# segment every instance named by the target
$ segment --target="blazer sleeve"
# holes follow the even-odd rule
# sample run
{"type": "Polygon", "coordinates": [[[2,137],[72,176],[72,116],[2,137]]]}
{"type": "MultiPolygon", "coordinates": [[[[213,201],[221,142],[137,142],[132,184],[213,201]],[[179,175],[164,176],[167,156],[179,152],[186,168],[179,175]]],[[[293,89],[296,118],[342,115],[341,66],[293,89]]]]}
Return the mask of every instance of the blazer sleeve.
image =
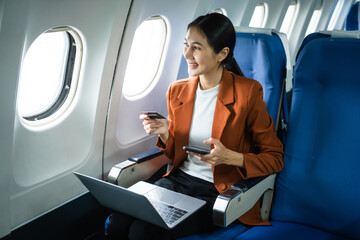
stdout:
{"type": "Polygon", "coordinates": [[[172,160],[174,159],[174,116],[173,111],[171,107],[171,89],[172,85],[170,85],[166,94],[167,99],[168,117],[167,119],[169,127],[168,129],[169,131],[169,137],[166,143],[165,143],[158,137],[156,145],[160,150],[164,152],[167,157],[172,160]]]}
{"type": "Polygon", "coordinates": [[[243,178],[248,178],[262,176],[272,174],[278,172],[282,169],[284,163],[283,160],[284,153],[283,152],[283,146],[281,142],[278,138],[274,129],[274,123],[267,111],[265,103],[263,100],[263,93],[262,86],[257,82],[255,80],[250,89],[247,101],[248,108],[247,127],[248,134],[250,135],[251,141],[251,153],[244,153],[244,168],[238,170],[243,178]]]}

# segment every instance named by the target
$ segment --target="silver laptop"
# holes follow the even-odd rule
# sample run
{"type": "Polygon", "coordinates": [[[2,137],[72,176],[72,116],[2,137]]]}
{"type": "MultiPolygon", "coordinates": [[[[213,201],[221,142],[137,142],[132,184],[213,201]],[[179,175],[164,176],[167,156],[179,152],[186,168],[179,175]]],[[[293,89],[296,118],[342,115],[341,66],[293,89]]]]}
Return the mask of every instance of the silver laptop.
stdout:
{"type": "Polygon", "coordinates": [[[91,193],[99,202],[103,206],[148,222],[166,229],[172,229],[203,206],[206,202],[202,200],[179,193],[151,184],[146,182],[140,181],[128,188],[124,188],[77,172],[74,173],[91,193]]]}

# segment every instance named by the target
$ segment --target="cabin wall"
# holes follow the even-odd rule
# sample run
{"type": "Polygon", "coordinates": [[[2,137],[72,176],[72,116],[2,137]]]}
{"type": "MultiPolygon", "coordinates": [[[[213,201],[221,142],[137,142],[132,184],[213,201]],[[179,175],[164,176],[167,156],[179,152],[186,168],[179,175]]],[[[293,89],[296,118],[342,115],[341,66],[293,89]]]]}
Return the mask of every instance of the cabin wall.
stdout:
{"type": "Polygon", "coordinates": [[[150,110],[154,110],[158,111],[164,115],[167,115],[166,97],[166,92],[171,82],[176,80],[183,49],[183,40],[186,33],[187,24],[193,20],[196,16],[205,14],[221,6],[228,13],[231,20],[240,21],[241,15],[236,15],[234,11],[231,7],[234,4],[241,9],[246,6],[244,2],[232,1],[193,1],[193,0],[177,2],[177,7],[173,8],[173,2],[165,0],[158,1],[161,8],[147,1],[141,0],[135,0],[132,5],[127,24],[127,26],[119,55],[117,68],[115,73],[111,96],[104,148],[104,172],[107,173],[117,162],[126,160],[130,156],[142,151],[153,148],[155,144],[156,138],[146,134],[142,127],[139,115],[142,111],[150,110]],[[156,84],[147,95],[138,99],[130,99],[124,96],[122,92],[122,87],[130,52],[132,41],[134,37],[136,28],[144,21],[148,18],[159,14],[167,20],[168,32],[168,42],[165,47],[163,63],[156,80],[156,84]],[[179,19],[178,11],[182,13],[179,19]]]}
{"type": "Polygon", "coordinates": [[[0,115],[2,119],[1,134],[4,143],[1,147],[1,185],[1,215],[0,219],[7,224],[1,224],[1,234],[9,233],[9,227],[13,228],[61,204],[85,191],[84,187],[73,177],[72,170],[78,170],[97,177],[102,177],[102,153],[105,124],[109,95],[120,42],[130,6],[130,1],[108,1],[104,2],[83,0],[75,1],[39,1],[6,1],[5,5],[0,38],[1,60],[1,71],[0,76],[2,83],[1,93],[4,112],[0,115]],[[77,93],[68,110],[61,117],[46,125],[32,126],[26,124],[16,112],[16,95],[22,58],[26,51],[37,36],[51,28],[60,26],[70,26],[78,32],[83,42],[84,52],[77,93]]]}

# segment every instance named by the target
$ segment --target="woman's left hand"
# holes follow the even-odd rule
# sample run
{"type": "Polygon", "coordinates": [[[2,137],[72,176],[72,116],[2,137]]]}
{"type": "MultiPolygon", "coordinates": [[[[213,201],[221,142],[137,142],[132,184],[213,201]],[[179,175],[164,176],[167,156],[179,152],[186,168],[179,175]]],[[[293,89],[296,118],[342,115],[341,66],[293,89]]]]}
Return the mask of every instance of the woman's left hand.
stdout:
{"type": "Polygon", "coordinates": [[[203,155],[191,152],[188,152],[191,154],[198,158],[198,159],[207,163],[212,166],[215,166],[220,164],[233,165],[237,166],[242,167],[244,166],[243,159],[243,154],[228,149],[217,139],[211,138],[204,141],[205,144],[211,144],[215,147],[211,150],[210,154],[203,155]]]}

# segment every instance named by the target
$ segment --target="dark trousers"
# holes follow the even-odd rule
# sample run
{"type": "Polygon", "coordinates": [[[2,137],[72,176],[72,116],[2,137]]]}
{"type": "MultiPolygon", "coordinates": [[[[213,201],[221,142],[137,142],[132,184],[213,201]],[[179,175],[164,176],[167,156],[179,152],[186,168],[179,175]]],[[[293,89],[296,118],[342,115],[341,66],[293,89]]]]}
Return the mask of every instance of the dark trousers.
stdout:
{"type": "Polygon", "coordinates": [[[168,177],[162,178],[155,182],[156,185],[178,192],[201,199],[206,201],[206,205],[186,219],[172,230],[167,230],[154,225],[121,213],[114,213],[109,220],[107,231],[107,236],[111,239],[128,239],[132,240],[149,239],[174,239],[194,234],[214,231],[216,228],[212,222],[212,209],[215,201],[219,193],[218,192],[212,183],[206,181],[189,175],[180,170],[175,170],[168,177]]]}

